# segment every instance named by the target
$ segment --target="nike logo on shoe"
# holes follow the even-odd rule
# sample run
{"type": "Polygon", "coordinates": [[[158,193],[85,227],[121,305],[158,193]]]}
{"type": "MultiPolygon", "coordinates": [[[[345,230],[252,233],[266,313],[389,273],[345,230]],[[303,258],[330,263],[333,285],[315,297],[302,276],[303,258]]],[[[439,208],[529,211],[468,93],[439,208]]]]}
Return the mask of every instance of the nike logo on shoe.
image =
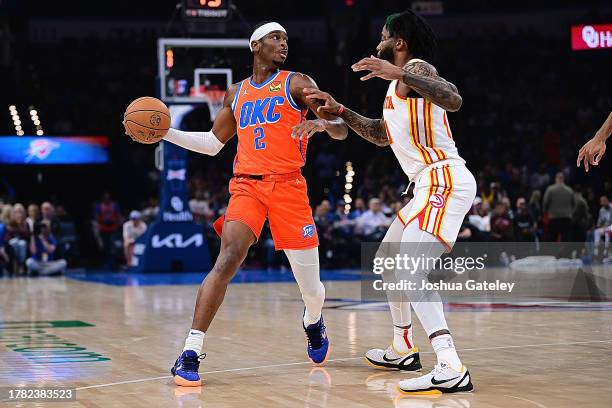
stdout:
{"type": "Polygon", "coordinates": [[[450,379],[439,381],[441,380],[436,380],[435,377],[432,377],[431,382],[432,384],[437,385],[444,384],[444,383],[452,381],[457,379],[461,377],[462,376],[458,376],[450,379]]]}
{"type": "Polygon", "coordinates": [[[391,359],[387,358],[386,354],[383,355],[383,360],[387,362],[395,362],[401,359],[402,357],[397,358],[393,359],[391,359]]]}

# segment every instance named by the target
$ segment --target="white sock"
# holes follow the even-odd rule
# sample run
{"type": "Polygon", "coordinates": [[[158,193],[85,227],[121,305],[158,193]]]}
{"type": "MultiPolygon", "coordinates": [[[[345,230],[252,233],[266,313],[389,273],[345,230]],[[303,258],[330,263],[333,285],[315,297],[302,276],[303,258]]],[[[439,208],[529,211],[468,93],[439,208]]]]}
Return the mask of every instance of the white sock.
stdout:
{"type": "Polygon", "coordinates": [[[432,346],[435,352],[437,357],[438,363],[444,361],[452,367],[455,370],[460,372],[462,368],[462,364],[460,360],[456,351],[452,337],[450,334],[445,334],[434,337],[431,341],[432,346]]]}
{"type": "Polygon", "coordinates": [[[202,350],[205,333],[201,331],[193,329],[190,330],[186,339],[183,351],[190,350],[196,351],[197,355],[202,354],[202,350]]]}
{"type": "Polygon", "coordinates": [[[399,353],[405,353],[411,350],[413,346],[412,334],[411,315],[410,303],[407,301],[389,301],[389,305],[393,323],[393,346],[399,353]]]}
{"type": "Polygon", "coordinates": [[[411,324],[407,326],[398,326],[394,325],[393,328],[394,335],[393,338],[393,347],[397,352],[402,353],[406,353],[410,351],[413,347],[412,332],[412,326],[411,324]]]}

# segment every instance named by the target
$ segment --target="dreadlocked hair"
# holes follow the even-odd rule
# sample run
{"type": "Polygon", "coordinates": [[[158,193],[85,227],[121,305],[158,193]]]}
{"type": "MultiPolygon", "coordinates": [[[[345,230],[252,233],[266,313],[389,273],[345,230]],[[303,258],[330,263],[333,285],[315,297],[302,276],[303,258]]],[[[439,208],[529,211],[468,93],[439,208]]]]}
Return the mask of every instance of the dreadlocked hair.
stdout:
{"type": "Polygon", "coordinates": [[[419,58],[431,63],[433,63],[437,52],[437,41],[435,35],[429,25],[419,16],[409,9],[400,13],[393,14],[387,17],[385,24],[386,29],[392,37],[398,37],[404,40],[407,44],[410,51],[415,58],[419,58]]]}

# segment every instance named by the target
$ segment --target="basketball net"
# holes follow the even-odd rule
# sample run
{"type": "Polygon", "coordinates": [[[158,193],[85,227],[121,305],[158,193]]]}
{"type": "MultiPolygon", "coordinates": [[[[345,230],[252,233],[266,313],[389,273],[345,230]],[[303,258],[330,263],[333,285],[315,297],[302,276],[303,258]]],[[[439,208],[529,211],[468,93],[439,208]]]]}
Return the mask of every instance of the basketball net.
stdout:
{"type": "Polygon", "coordinates": [[[208,89],[203,91],[201,95],[208,104],[211,116],[211,120],[214,121],[218,113],[222,109],[225,93],[226,92],[222,90],[212,89],[208,89]]]}

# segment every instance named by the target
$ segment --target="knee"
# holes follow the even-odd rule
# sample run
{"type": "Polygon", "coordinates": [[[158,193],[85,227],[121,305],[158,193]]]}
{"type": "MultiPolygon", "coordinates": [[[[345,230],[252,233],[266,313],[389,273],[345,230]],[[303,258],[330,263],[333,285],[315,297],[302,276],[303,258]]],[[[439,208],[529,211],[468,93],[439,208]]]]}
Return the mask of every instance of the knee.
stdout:
{"type": "Polygon", "coordinates": [[[249,248],[243,249],[235,245],[230,244],[226,246],[222,247],[213,272],[222,277],[225,278],[231,279],[246,257],[249,248]]]}
{"type": "Polygon", "coordinates": [[[315,284],[311,286],[303,288],[301,288],[301,292],[303,297],[305,298],[309,298],[313,299],[318,298],[324,298],[325,296],[325,288],[323,284],[320,281],[315,284]]]}
{"type": "Polygon", "coordinates": [[[27,269],[33,271],[38,271],[39,267],[39,265],[37,261],[32,258],[28,258],[25,262],[27,269]]]}

